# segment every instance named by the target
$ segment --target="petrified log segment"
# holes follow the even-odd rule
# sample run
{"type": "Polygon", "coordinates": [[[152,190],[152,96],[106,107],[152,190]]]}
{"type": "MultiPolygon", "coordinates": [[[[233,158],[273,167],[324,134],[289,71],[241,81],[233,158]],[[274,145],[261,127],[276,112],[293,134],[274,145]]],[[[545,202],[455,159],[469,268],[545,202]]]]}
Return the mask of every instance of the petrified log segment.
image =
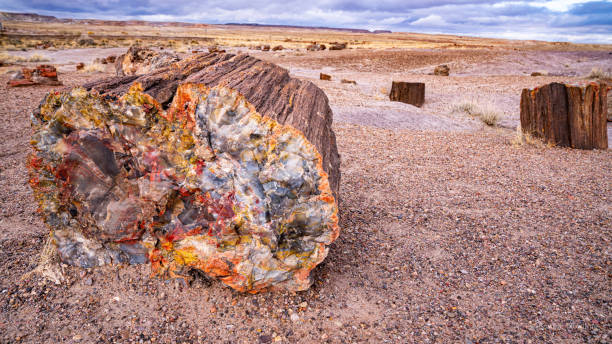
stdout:
{"type": "MultiPolygon", "coordinates": [[[[113,60],[115,64],[116,74],[119,76],[140,75],[148,73],[160,68],[166,67],[180,60],[177,55],[166,52],[158,52],[151,49],[135,46],[131,46],[126,53],[113,60]]],[[[102,60],[110,62],[107,58],[102,60]]]]}
{"type": "Polygon", "coordinates": [[[178,85],[185,82],[201,83],[211,87],[222,84],[236,90],[246,97],[259,113],[267,116],[282,124],[288,124],[301,131],[322,155],[324,169],[329,175],[330,184],[335,195],[338,195],[340,179],[340,162],[335,135],[332,129],[333,114],[329,106],[327,97],[324,92],[311,82],[291,78],[287,70],[247,55],[221,54],[212,53],[194,55],[172,65],[141,76],[116,77],[83,85],[87,89],[95,89],[103,94],[114,95],[121,95],[127,92],[131,85],[136,81],[142,84],[144,91],[161,104],[169,104],[178,85]]]}
{"type": "Polygon", "coordinates": [[[240,291],[255,292],[272,288],[303,290],[310,286],[309,272],[326,257],[329,245],[339,234],[337,209],[320,156],[313,145],[298,130],[261,115],[236,91],[220,86],[211,89],[199,84],[181,84],[167,112],[137,84],[118,100],[113,102],[106,97],[77,88],[68,93],[50,93],[33,116],[34,135],[31,141],[35,151],[29,160],[30,182],[45,220],[50,227],[62,261],[82,267],[96,266],[113,262],[138,263],[150,261],[154,273],[170,277],[178,275],[186,277],[188,270],[196,269],[240,291]]]}
{"type": "Polygon", "coordinates": [[[590,83],[584,86],[580,86],[557,83],[551,83],[532,90],[524,89],[521,96],[521,111],[520,115],[521,127],[524,132],[543,139],[549,143],[561,146],[583,149],[606,149],[608,146],[606,117],[607,113],[607,98],[608,86],[604,83],[590,83]]]}
{"type": "Polygon", "coordinates": [[[607,107],[608,111],[607,118],[608,122],[612,122],[612,90],[609,90],[607,96],[607,107]]]}
{"type": "Polygon", "coordinates": [[[393,81],[391,91],[389,96],[391,101],[397,101],[406,103],[420,107],[424,104],[425,94],[425,83],[399,82],[393,81]]]}
{"type": "Polygon", "coordinates": [[[9,86],[14,87],[37,85],[63,85],[58,79],[57,71],[55,67],[50,65],[40,65],[33,69],[23,67],[21,71],[14,72],[14,73],[8,83],[9,86]]]}
{"type": "Polygon", "coordinates": [[[332,77],[329,75],[324,73],[320,73],[320,80],[328,81],[332,81],[331,80],[332,77]]]}

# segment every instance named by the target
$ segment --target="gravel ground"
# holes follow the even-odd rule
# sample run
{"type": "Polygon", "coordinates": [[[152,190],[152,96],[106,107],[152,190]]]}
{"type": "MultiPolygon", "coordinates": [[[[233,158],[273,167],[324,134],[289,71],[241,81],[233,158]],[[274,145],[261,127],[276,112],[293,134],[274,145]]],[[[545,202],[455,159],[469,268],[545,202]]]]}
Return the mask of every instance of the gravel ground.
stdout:
{"type": "MultiPolygon", "coordinates": [[[[150,279],[148,266],[117,266],[86,270],[63,266],[66,282],[56,285],[36,277],[20,278],[33,269],[48,232],[35,210],[24,164],[29,148],[29,113],[52,87],[6,88],[6,75],[0,76],[0,121],[3,131],[0,158],[0,343],[31,342],[125,342],[322,343],[408,343],[610,343],[612,330],[611,294],[612,156],[610,151],[582,151],[536,145],[512,146],[512,130],[474,126],[469,130],[431,130],[385,129],[337,120],[335,127],[342,160],[342,181],[340,201],[341,235],[332,246],[327,260],[314,271],[315,283],[310,290],[299,293],[238,294],[214,281],[197,279],[191,286],[176,280],[150,279]]],[[[66,72],[60,76],[66,85],[76,85],[101,76],[66,72]]],[[[360,107],[359,98],[352,103],[329,92],[331,104],[360,107]]]]}

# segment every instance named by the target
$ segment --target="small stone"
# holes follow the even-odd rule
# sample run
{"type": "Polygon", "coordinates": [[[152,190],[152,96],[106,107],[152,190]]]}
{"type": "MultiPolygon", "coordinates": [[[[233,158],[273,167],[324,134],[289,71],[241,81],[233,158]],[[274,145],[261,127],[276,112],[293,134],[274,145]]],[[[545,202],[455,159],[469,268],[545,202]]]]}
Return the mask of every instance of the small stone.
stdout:
{"type": "Polygon", "coordinates": [[[82,336],[79,334],[75,335],[71,338],[75,341],[80,341],[82,340],[82,336]]]}
{"type": "Polygon", "coordinates": [[[298,313],[294,313],[290,315],[290,319],[292,322],[296,322],[299,321],[300,317],[296,314],[298,313]]]}
{"type": "Polygon", "coordinates": [[[268,335],[263,335],[259,336],[259,342],[262,343],[270,343],[272,341],[272,337],[268,335]]]}
{"type": "Polygon", "coordinates": [[[449,76],[450,68],[447,66],[449,65],[440,65],[434,68],[434,75],[443,76],[449,76]]]}
{"type": "Polygon", "coordinates": [[[88,277],[90,278],[87,278],[84,280],[84,284],[88,286],[91,286],[93,283],[93,281],[91,277],[88,277]]]}

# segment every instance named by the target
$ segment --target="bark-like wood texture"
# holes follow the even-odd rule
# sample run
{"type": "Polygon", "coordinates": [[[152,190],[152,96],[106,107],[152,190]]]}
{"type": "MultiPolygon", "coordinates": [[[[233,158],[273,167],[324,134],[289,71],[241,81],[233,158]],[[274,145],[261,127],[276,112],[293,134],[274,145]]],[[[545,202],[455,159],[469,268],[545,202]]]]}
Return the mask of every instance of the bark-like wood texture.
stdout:
{"type": "Polygon", "coordinates": [[[604,83],[590,83],[584,86],[580,86],[557,83],[552,83],[533,89],[524,89],[521,96],[520,117],[521,127],[524,132],[543,139],[547,142],[554,145],[582,149],[608,149],[607,126],[607,100],[608,86],[604,83]]]}
{"type": "Polygon", "coordinates": [[[416,106],[420,107],[424,104],[425,96],[425,83],[401,82],[393,81],[391,91],[389,96],[391,101],[397,101],[402,102],[416,106]]]}
{"type": "Polygon", "coordinates": [[[301,131],[311,143],[315,145],[322,157],[324,170],[328,173],[331,188],[337,199],[340,181],[340,159],[337,148],[335,134],[332,129],[333,114],[329,105],[327,97],[324,92],[311,82],[291,78],[287,70],[275,65],[244,54],[237,55],[226,53],[210,53],[195,55],[166,67],[156,70],[144,75],[115,77],[83,85],[88,90],[94,89],[102,94],[119,96],[126,93],[134,82],[140,82],[145,93],[150,95],[165,107],[171,102],[178,86],[183,83],[199,83],[211,87],[223,85],[238,91],[253,105],[260,114],[265,115],[280,123],[289,125],[301,131]]]}

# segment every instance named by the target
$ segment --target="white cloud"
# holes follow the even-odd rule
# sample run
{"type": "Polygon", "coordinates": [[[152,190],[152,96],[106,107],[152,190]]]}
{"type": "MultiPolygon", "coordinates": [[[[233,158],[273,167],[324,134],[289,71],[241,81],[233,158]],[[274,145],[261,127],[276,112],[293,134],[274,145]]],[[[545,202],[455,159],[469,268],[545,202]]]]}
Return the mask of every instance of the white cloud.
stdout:
{"type": "Polygon", "coordinates": [[[444,26],[449,24],[442,18],[442,17],[438,15],[433,14],[426,17],[418,19],[419,20],[414,21],[411,23],[412,25],[429,26],[444,26]]]}
{"type": "Polygon", "coordinates": [[[537,7],[544,7],[552,11],[561,12],[566,12],[574,5],[582,3],[587,3],[593,0],[553,0],[551,1],[537,1],[531,2],[531,5],[537,7]]]}

